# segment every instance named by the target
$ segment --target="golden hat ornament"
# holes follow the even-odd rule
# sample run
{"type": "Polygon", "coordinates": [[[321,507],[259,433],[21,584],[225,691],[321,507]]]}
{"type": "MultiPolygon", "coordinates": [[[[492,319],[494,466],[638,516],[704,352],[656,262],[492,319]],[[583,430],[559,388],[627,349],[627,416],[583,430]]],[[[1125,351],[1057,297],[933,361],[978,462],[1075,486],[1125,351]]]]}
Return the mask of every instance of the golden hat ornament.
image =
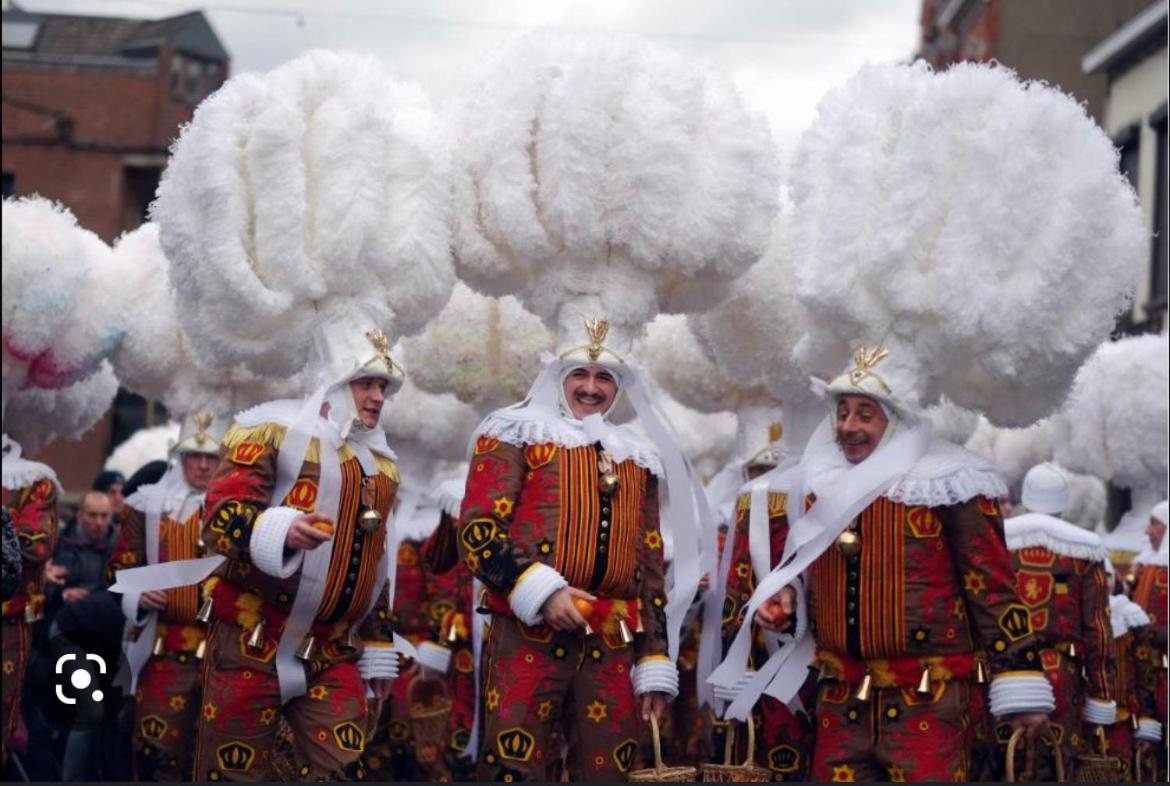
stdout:
{"type": "Polygon", "coordinates": [[[195,453],[219,455],[220,445],[226,433],[230,416],[225,413],[215,411],[211,409],[196,409],[181,417],[179,437],[173,451],[178,454],[195,453]]]}
{"type": "Polygon", "coordinates": [[[589,363],[608,363],[624,364],[623,358],[615,351],[604,344],[611,328],[608,319],[602,316],[594,316],[584,321],[584,325],[588,341],[584,344],[572,347],[560,353],[559,358],[565,360],[580,359],[589,363]]]}
{"type": "Polygon", "coordinates": [[[825,393],[834,398],[844,395],[861,395],[875,399],[904,419],[911,421],[918,419],[918,378],[909,355],[899,356],[881,344],[869,345],[861,344],[854,353],[851,365],[825,385],[825,393]]]}

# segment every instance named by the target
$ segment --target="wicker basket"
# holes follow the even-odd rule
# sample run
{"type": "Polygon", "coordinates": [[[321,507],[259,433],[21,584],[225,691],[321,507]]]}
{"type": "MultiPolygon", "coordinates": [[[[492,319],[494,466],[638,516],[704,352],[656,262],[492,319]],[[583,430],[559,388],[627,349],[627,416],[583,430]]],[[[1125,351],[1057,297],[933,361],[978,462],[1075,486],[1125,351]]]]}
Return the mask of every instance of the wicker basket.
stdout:
{"type": "Polygon", "coordinates": [[[662,759],[660,734],[656,717],[651,713],[650,722],[655,761],[654,768],[636,770],[629,773],[628,778],[629,782],[695,782],[697,773],[694,767],[686,766],[666,767],[662,759]]]}
{"type": "Polygon", "coordinates": [[[300,780],[301,776],[296,758],[296,752],[292,729],[280,712],[276,735],[271,754],[270,767],[273,774],[273,780],[280,782],[295,782],[300,780]]]}
{"type": "Polygon", "coordinates": [[[1097,726],[1096,735],[1098,742],[1098,751],[1094,753],[1085,753],[1077,755],[1072,781],[1084,783],[1109,782],[1119,782],[1124,774],[1123,766],[1120,758],[1109,754],[1107,737],[1102,726],[1097,726]]]}
{"type": "MultiPolygon", "coordinates": [[[[1013,731],[1008,743],[1005,759],[1006,771],[1004,782],[1011,783],[1017,782],[1015,763],[1017,746],[1025,733],[1025,729],[1021,727],[1013,731]]],[[[1044,741],[1051,749],[1056,769],[1057,781],[1061,783],[1066,782],[1064,763],[1061,749],[1051,732],[1044,737],[1044,741]]]]}
{"type": "Polygon", "coordinates": [[[421,762],[429,764],[438,760],[447,746],[450,715],[453,703],[448,694],[445,681],[441,680],[425,681],[416,676],[407,687],[407,695],[411,733],[415,746],[416,755],[421,762]],[[420,685],[428,683],[438,688],[437,692],[432,696],[429,704],[415,700],[420,685]]]}
{"type": "Polygon", "coordinates": [[[1158,776],[1157,758],[1154,753],[1154,745],[1147,740],[1140,740],[1135,743],[1133,769],[1133,782],[1147,782],[1156,780],[1158,776]]]}
{"type": "Polygon", "coordinates": [[[725,755],[723,764],[703,764],[700,769],[701,782],[770,782],[772,778],[771,771],[754,765],[755,747],[754,719],[749,715],[747,721],[748,741],[746,757],[742,765],[732,763],[735,733],[733,724],[729,722],[725,736],[725,755]]]}

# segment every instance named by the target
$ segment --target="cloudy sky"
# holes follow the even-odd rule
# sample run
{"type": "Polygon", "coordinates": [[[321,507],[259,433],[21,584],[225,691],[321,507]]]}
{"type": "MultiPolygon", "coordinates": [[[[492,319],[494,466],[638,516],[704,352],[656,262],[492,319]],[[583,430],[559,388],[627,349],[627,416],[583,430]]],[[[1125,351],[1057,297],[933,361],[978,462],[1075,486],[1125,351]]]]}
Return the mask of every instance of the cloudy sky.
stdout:
{"type": "Polygon", "coordinates": [[[412,0],[214,0],[199,7],[177,0],[18,0],[26,10],[154,18],[204,7],[233,58],[233,72],[265,70],[313,47],[344,48],[379,55],[397,76],[421,83],[440,99],[456,89],[465,68],[518,35],[538,27],[585,31],[636,33],[710,61],[729,72],[751,104],[766,112],[785,154],[812,118],[818,98],[865,63],[908,60],[916,48],[921,0],[590,0],[558,2],[554,0],[412,0]]]}

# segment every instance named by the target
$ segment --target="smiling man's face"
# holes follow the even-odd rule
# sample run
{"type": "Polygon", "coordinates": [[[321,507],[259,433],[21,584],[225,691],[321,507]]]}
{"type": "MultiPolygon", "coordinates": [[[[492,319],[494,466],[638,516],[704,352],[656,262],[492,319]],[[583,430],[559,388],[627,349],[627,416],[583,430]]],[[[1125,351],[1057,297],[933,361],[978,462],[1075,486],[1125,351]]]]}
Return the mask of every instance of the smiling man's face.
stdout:
{"type": "Polygon", "coordinates": [[[875,399],[863,395],[845,394],[837,399],[836,420],[837,440],[847,460],[853,464],[860,463],[870,456],[877,447],[888,426],[888,418],[880,405],[875,399]]]}
{"type": "Polygon", "coordinates": [[[564,398],[575,418],[582,419],[593,414],[603,415],[613,403],[618,389],[617,382],[612,372],[602,366],[591,365],[574,368],[565,378],[563,385],[564,398]]]}

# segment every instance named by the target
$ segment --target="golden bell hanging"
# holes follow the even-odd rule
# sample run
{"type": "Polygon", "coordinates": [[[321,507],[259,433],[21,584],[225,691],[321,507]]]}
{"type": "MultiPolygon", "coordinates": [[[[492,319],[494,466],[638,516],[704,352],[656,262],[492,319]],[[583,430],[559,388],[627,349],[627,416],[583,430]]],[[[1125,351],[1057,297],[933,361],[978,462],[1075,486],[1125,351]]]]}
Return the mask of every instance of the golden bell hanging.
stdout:
{"type": "Polygon", "coordinates": [[[982,685],[987,683],[988,681],[987,675],[983,660],[977,660],[976,673],[976,684],[982,685]]]}
{"type": "Polygon", "coordinates": [[[152,649],[152,654],[156,656],[161,656],[165,654],[165,639],[164,635],[160,634],[155,637],[152,649]]]}
{"type": "Polygon", "coordinates": [[[24,608],[24,619],[26,624],[33,624],[39,621],[41,618],[40,610],[32,604],[26,604],[24,608]]]}
{"type": "Polygon", "coordinates": [[[1067,652],[1068,658],[1076,658],[1078,653],[1076,647],[1075,642],[1070,642],[1068,646],[1067,652]]]}
{"type": "Polygon", "coordinates": [[[382,517],[375,509],[367,509],[359,515],[359,525],[364,532],[371,533],[376,531],[382,525],[382,517]]]}
{"type": "Polygon", "coordinates": [[[591,627],[587,621],[583,628],[585,636],[590,636],[594,635],[594,631],[591,627]]]}
{"type": "Polygon", "coordinates": [[[623,645],[631,645],[634,641],[634,637],[628,625],[624,619],[619,619],[618,623],[619,627],[619,632],[623,645]]]}
{"type": "Polygon", "coordinates": [[[205,555],[207,552],[207,546],[202,537],[197,537],[195,544],[195,548],[198,555],[201,556],[205,555]]]}
{"type": "Polygon", "coordinates": [[[202,624],[206,624],[211,621],[213,612],[213,598],[208,595],[203,601],[196,615],[196,621],[202,624]]]}
{"type": "Polygon", "coordinates": [[[870,700],[872,688],[872,676],[867,672],[864,676],[862,681],[855,695],[856,699],[863,702],[867,702],[870,700]]]}
{"type": "Polygon", "coordinates": [[[201,639],[197,645],[195,652],[195,658],[198,660],[203,660],[206,654],[207,645],[206,643],[206,639],[201,639]]]}
{"type": "Polygon", "coordinates": [[[1170,661],[1168,661],[1168,655],[1164,652],[1161,657],[1161,667],[1164,671],[1170,667],[1170,661]]]}
{"type": "Polygon", "coordinates": [[[265,632],[265,622],[262,617],[253,628],[248,638],[247,643],[248,648],[255,650],[263,650],[266,641],[265,632]]]}
{"type": "Polygon", "coordinates": [[[838,536],[836,543],[838,549],[844,556],[853,556],[857,554],[861,551],[861,538],[859,534],[851,529],[847,529],[838,536]]]}
{"type": "Polygon", "coordinates": [[[611,471],[603,473],[599,479],[599,487],[602,493],[610,495],[617,493],[621,485],[620,477],[615,473],[611,471]]]}
{"type": "Polygon", "coordinates": [[[457,625],[453,622],[449,627],[446,639],[448,643],[457,643],[459,639],[459,634],[457,629],[457,625]]]}
{"type": "Polygon", "coordinates": [[[921,696],[933,696],[933,689],[929,667],[924,667],[920,679],[916,688],[916,693],[921,696]]]}
{"type": "Polygon", "coordinates": [[[310,633],[302,642],[296,651],[294,656],[303,661],[310,660],[313,654],[315,646],[315,638],[310,633]]]}
{"type": "Polygon", "coordinates": [[[346,637],[344,641],[341,645],[343,648],[351,652],[356,651],[359,645],[359,639],[358,628],[355,626],[351,626],[347,631],[346,637]]]}

